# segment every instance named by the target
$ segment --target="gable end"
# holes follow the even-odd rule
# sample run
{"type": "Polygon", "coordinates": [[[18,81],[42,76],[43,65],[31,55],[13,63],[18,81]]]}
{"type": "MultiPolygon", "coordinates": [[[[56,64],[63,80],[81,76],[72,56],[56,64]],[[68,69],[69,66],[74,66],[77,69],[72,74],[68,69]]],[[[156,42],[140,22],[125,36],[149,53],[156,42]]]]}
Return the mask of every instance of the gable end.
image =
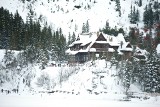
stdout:
{"type": "Polygon", "coordinates": [[[104,37],[102,33],[101,33],[96,40],[97,41],[107,41],[105,37],[104,37]]]}

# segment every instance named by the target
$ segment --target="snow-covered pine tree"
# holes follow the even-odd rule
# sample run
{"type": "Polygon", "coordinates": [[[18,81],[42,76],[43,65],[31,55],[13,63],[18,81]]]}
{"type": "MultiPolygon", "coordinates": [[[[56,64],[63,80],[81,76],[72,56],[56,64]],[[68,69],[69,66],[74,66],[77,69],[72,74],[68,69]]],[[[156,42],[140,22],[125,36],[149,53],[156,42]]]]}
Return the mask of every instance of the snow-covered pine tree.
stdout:
{"type": "Polygon", "coordinates": [[[82,28],[82,33],[86,33],[86,27],[85,23],[83,23],[82,28]]]}
{"type": "Polygon", "coordinates": [[[25,49],[23,55],[24,53],[24,57],[26,57],[28,63],[34,63],[36,61],[37,57],[37,51],[35,47],[36,46],[28,46],[27,45],[26,50],[25,49]]]}
{"type": "Polygon", "coordinates": [[[89,24],[88,19],[86,23],[83,23],[82,28],[82,33],[89,33],[89,24]]]}
{"type": "Polygon", "coordinates": [[[153,13],[154,22],[157,23],[160,21],[160,15],[159,17],[160,11],[158,9],[154,11],[156,12],[153,13]]]}
{"type": "Polygon", "coordinates": [[[118,77],[120,78],[122,85],[123,83],[123,78],[125,70],[126,65],[126,61],[120,61],[119,64],[119,68],[118,77]]]}
{"type": "Polygon", "coordinates": [[[89,33],[89,23],[87,19],[86,26],[86,33],[89,33]]]}
{"type": "Polygon", "coordinates": [[[135,14],[136,18],[135,17],[136,22],[139,22],[140,14],[138,9],[137,9],[135,14]]]}
{"type": "Polygon", "coordinates": [[[132,82],[131,80],[132,83],[140,81],[139,80],[139,78],[138,78],[140,74],[139,73],[140,63],[134,59],[132,61],[133,68],[132,73],[132,78],[131,76],[132,80],[131,78],[132,82]]]}
{"type": "Polygon", "coordinates": [[[145,10],[143,14],[143,20],[144,24],[148,26],[149,22],[148,14],[149,16],[148,10],[148,6],[146,4],[145,10]]]}
{"type": "Polygon", "coordinates": [[[156,11],[159,7],[159,5],[158,0],[156,1],[154,1],[153,7],[156,11]]]}
{"type": "Polygon", "coordinates": [[[149,27],[151,28],[153,24],[153,20],[154,22],[153,18],[154,20],[153,15],[152,4],[149,4],[148,9],[148,11],[149,15],[148,13],[149,23],[149,27]]]}
{"type": "Polygon", "coordinates": [[[117,53],[114,53],[112,57],[111,58],[110,63],[111,61],[111,67],[114,66],[116,66],[117,69],[118,65],[118,59],[117,61],[118,57],[117,59],[117,53]]]}
{"type": "Polygon", "coordinates": [[[132,18],[132,23],[135,24],[136,24],[136,10],[134,5],[133,9],[132,18]]]}
{"type": "Polygon", "coordinates": [[[119,17],[121,17],[121,9],[120,0],[115,0],[116,4],[116,11],[120,12],[119,13],[119,17]]]}
{"type": "Polygon", "coordinates": [[[145,10],[143,14],[143,20],[145,25],[150,28],[152,27],[154,19],[152,7],[152,4],[147,5],[149,6],[146,5],[145,10]]]}
{"type": "Polygon", "coordinates": [[[144,88],[145,84],[146,82],[144,81],[146,81],[145,78],[146,73],[145,66],[144,64],[137,64],[139,65],[138,68],[138,81],[139,79],[138,83],[140,84],[141,88],[141,90],[145,91],[145,88],[144,90],[145,87],[144,88]]]}
{"type": "Polygon", "coordinates": [[[133,67],[131,62],[129,60],[128,62],[127,60],[126,65],[124,72],[123,79],[123,84],[125,88],[126,92],[126,95],[130,87],[131,82],[131,78],[133,70],[133,67]]]}
{"type": "Polygon", "coordinates": [[[68,37],[67,45],[68,47],[71,43],[71,35],[70,31],[68,37]]]}
{"type": "Polygon", "coordinates": [[[41,69],[45,69],[45,65],[46,66],[48,61],[48,57],[45,51],[46,50],[40,49],[39,53],[38,62],[42,65],[40,67],[41,69]]]}
{"type": "Polygon", "coordinates": [[[9,50],[6,50],[4,57],[2,60],[3,65],[3,69],[1,69],[5,71],[5,79],[6,81],[10,81],[12,79],[13,80],[16,73],[15,71],[17,66],[17,61],[15,57],[14,56],[14,52],[9,50]]]}
{"type": "Polygon", "coordinates": [[[130,23],[135,24],[139,21],[139,10],[137,9],[136,11],[135,5],[133,8],[131,4],[131,11],[128,17],[129,17],[130,21],[130,23]]]}
{"type": "Polygon", "coordinates": [[[160,66],[160,60],[157,55],[155,50],[153,50],[152,54],[151,52],[148,59],[146,63],[146,67],[145,80],[145,85],[144,83],[145,87],[145,91],[148,92],[160,92],[160,84],[159,86],[160,82],[160,74],[159,70],[160,66]]]}
{"type": "Polygon", "coordinates": [[[139,3],[138,4],[140,8],[142,5],[142,0],[139,0],[139,3]]]}
{"type": "Polygon", "coordinates": [[[6,50],[4,57],[2,61],[4,63],[4,67],[7,69],[9,69],[13,67],[16,67],[17,66],[17,62],[15,57],[14,56],[14,52],[10,50],[6,50]]]}
{"type": "Polygon", "coordinates": [[[78,26],[79,25],[75,24],[75,33],[78,29],[78,26]]]}
{"type": "Polygon", "coordinates": [[[76,40],[76,36],[74,32],[73,33],[71,37],[71,43],[72,43],[76,40]]]}

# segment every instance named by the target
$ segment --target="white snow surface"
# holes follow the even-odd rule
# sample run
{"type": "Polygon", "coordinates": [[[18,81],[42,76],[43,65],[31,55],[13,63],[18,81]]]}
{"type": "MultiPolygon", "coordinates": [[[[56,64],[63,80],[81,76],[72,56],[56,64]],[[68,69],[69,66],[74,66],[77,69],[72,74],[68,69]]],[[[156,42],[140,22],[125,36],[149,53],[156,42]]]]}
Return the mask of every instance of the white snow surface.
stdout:
{"type": "MultiPolygon", "coordinates": [[[[4,95],[0,95],[0,106],[3,107],[67,107],[65,106],[74,107],[159,107],[159,105],[160,103],[157,103],[154,98],[150,98],[152,99],[149,101],[135,101],[137,100],[130,102],[118,101],[108,100],[104,99],[103,96],[98,97],[100,98],[95,98],[95,96],[87,96],[89,97],[81,96],[65,96],[65,97],[59,94],[60,95],[51,95],[45,94],[41,95],[39,94],[37,95],[4,95]]],[[[160,98],[159,96],[158,98],[160,98]]]]}
{"type": "Polygon", "coordinates": [[[158,54],[160,54],[160,44],[158,44],[156,49],[158,54]]]}
{"type": "MultiPolygon", "coordinates": [[[[139,10],[140,16],[140,22],[137,27],[141,28],[143,25],[143,21],[142,23],[144,8],[149,1],[150,0],[143,0],[143,4],[140,8],[136,3],[135,5],[135,2],[140,0],[120,0],[121,6],[121,17],[119,17],[119,13],[115,10],[116,6],[115,2],[110,0],[95,0],[97,2],[95,3],[94,4],[94,0],[68,0],[69,1],[63,0],[59,0],[54,2],[51,0],[31,0],[31,2],[27,2],[23,3],[19,1],[21,0],[1,0],[0,6],[2,6],[7,9],[14,14],[17,10],[25,21],[30,8],[31,9],[33,10],[35,14],[35,20],[37,20],[42,14],[42,27],[45,23],[43,22],[47,21],[49,25],[56,29],[55,30],[60,27],[62,28],[64,34],[68,35],[69,32],[71,32],[75,31],[75,25],[77,25],[77,30],[76,32],[80,33],[82,29],[82,25],[88,20],[90,27],[90,32],[96,32],[105,27],[106,21],[108,21],[110,26],[113,28],[116,26],[118,28],[123,27],[126,32],[129,31],[129,26],[132,26],[129,21],[128,16],[130,13],[130,8],[132,3],[132,7],[134,6],[139,10]],[[82,6],[80,7],[82,8],[78,9],[73,6],[82,6]],[[87,8],[88,4],[90,7],[90,9],[84,9],[87,8]],[[47,2],[50,1],[49,3],[47,2]]],[[[136,26],[138,25],[133,25],[136,26]]]]}

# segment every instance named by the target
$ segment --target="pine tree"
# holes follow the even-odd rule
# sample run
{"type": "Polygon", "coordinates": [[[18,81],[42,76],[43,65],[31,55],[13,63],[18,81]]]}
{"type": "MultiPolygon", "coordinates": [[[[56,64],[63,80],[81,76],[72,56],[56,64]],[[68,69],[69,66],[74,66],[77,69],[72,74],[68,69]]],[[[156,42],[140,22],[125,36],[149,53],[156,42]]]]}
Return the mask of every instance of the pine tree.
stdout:
{"type": "Polygon", "coordinates": [[[158,1],[155,1],[153,5],[153,6],[156,11],[159,7],[159,5],[158,1]]]}
{"type": "Polygon", "coordinates": [[[135,15],[136,17],[135,18],[136,22],[139,22],[140,14],[139,15],[139,11],[138,8],[135,15]]]}
{"type": "Polygon", "coordinates": [[[82,28],[82,33],[89,33],[89,24],[88,19],[86,23],[83,23],[82,28]]]}
{"type": "Polygon", "coordinates": [[[154,18],[154,22],[157,23],[160,21],[160,15],[159,17],[160,11],[158,11],[158,9],[154,12],[153,16],[154,18]]]}
{"type": "Polygon", "coordinates": [[[86,26],[86,33],[89,33],[89,23],[87,19],[86,26]]]}
{"type": "Polygon", "coordinates": [[[143,6],[142,5],[142,0],[139,0],[139,7],[143,6]]]}
{"type": "Polygon", "coordinates": [[[157,46],[160,42],[160,24],[158,24],[158,25],[155,31],[156,31],[155,44],[156,48],[157,46]]]}
{"type": "Polygon", "coordinates": [[[133,19],[132,18],[133,22],[131,23],[136,24],[136,10],[134,5],[133,10],[132,16],[133,15],[132,17],[133,19]]]}
{"type": "Polygon", "coordinates": [[[115,67],[118,68],[118,53],[116,51],[111,58],[110,60],[111,64],[111,68],[113,66],[117,66],[115,67]]]}
{"type": "Polygon", "coordinates": [[[62,32],[63,31],[57,30],[55,34],[56,34],[56,47],[58,60],[61,61],[65,59],[65,55],[66,45],[66,40],[62,33],[62,32]]]}
{"type": "Polygon", "coordinates": [[[149,23],[149,27],[151,28],[153,24],[153,11],[150,3],[149,6],[148,12],[149,14],[148,13],[149,23]]]}
{"type": "Polygon", "coordinates": [[[124,87],[126,88],[126,95],[130,87],[131,81],[132,71],[133,73],[132,63],[129,61],[126,62],[126,67],[124,71],[124,78],[123,76],[124,80],[123,78],[124,87]]]}
{"type": "Polygon", "coordinates": [[[121,9],[120,0],[115,0],[116,4],[116,11],[120,12],[119,13],[119,17],[121,17],[121,9]]]}
{"type": "Polygon", "coordinates": [[[71,35],[69,31],[68,41],[67,45],[68,47],[71,43],[71,35]]]}
{"type": "Polygon", "coordinates": [[[110,22],[106,21],[105,29],[104,27],[102,31],[106,34],[110,34],[108,35],[112,34],[110,32],[111,27],[110,29],[109,23],[110,22]]]}
{"type": "Polygon", "coordinates": [[[160,85],[159,87],[160,81],[160,74],[158,70],[159,70],[160,66],[160,60],[157,55],[154,49],[153,52],[151,52],[148,59],[146,63],[146,68],[145,81],[145,85],[144,83],[145,87],[145,91],[150,92],[159,92],[160,90],[160,85]]]}
{"type": "Polygon", "coordinates": [[[146,81],[145,77],[146,73],[146,68],[145,70],[146,65],[142,64],[139,63],[138,66],[138,72],[137,70],[138,74],[139,84],[141,84],[141,88],[144,92],[145,90],[145,85],[146,81]]]}
{"type": "Polygon", "coordinates": [[[23,26],[24,28],[24,23],[22,18],[19,14],[17,10],[16,13],[15,12],[13,23],[14,35],[12,35],[13,37],[12,36],[13,43],[12,41],[13,44],[12,45],[13,47],[11,48],[18,50],[22,49],[22,46],[24,45],[22,45],[24,41],[23,42],[24,38],[24,31],[23,26]]]}
{"type": "Polygon", "coordinates": [[[72,43],[76,40],[76,36],[74,32],[73,33],[71,39],[71,43],[72,43]]]}
{"type": "Polygon", "coordinates": [[[149,19],[148,15],[149,17],[148,6],[146,4],[145,10],[143,14],[143,20],[145,25],[148,26],[149,24],[149,19]]]}
{"type": "Polygon", "coordinates": [[[78,27],[76,23],[75,26],[75,33],[78,29],[78,27]]]}
{"type": "Polygon", "coordinates": [[[130,23],[135,24],[139,21],[139,11],[138,8],[136,12],[135,5],[132,10],[132,4],[131,6],[131,11],[129,15],[130,21],[130,23]]]}
{"type": "Polygon", "coordinates": [[[49,59],[48,60],[47,52],[45,50],[41,49],[40,48],[39,53],[40,53],[38,59],[37,58],[39,64],[40,62],[41,65],[41,69],[45,69],[45,65],[46,66],[49,59]]]}
{"type": "Polygon", "coordinates": [[[130,28],[129,36],[130,40],[130,43],[134,45],[136,45],[138,40],[137,41],[137,36],[135,34],[135,28],[130,28]]]}
{"type": "Polygon", "coordinates": [[[13,67],[16,67],[17,62],[16,64],[16,58],[14,56],[14,52],[10,51],[11,50],[6,50],[5,53],[4,57],[2,61],[4,64],[6,69],[9,69],[13,67]]]}
{"type": "Polygon", "coordinates": [[[10,27],[9,29],[9,11],[2,8],[1,22],[1,43],[2,49],[9,49],[9,42],[10,38],[9,31],[10,27]]]}

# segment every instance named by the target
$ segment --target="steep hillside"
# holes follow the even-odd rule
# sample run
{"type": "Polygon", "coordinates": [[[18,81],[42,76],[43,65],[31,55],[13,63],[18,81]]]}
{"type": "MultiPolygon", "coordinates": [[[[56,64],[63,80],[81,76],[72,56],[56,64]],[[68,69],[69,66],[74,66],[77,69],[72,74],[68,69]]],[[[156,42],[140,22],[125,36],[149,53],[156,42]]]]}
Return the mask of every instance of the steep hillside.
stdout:
{"type": "Polygon", "coordinates": [[[41,21],[44,25],[46,20],[49,24],[51,24],[54,29],[61,27],[66,35],[68,35],[68,32],[72,32],[76,30],[77,33],[81,32],[83,23],[86,23],[87,19],[89,21],[90,29],[91,33],[97,31],[105,26],[106,22],[107,21],[108,21],[110,26],[114,28],[115,26],[119,28],[119,27],[123,27],[127,33],[130,24],[129,19],[128,17],[131,11],[131,5],[136,7],[135,8],[139,10],[140,16],[139,27],[143,27],[142,20],[143,16],[144,8],[149,2],[149,0],[143,0],[143,5],[140,7],[138,6],[139,0],[120,0],[120,6],[121,16],[120,16],[118,11],[116,11],[117,7],[116,1],[112,0],[83,0],[47,0],[49,1],[43,0],[11,0],[7,1],[5,0],[1,0],[1,2],[0,6],[2,6],[10,11],[14,13],[15,13],[17,9],[19,13],[20,13],[24,20],[26,20],[26,18],[30,10],[32,11],[35,18],[35,20],[41,20],[41,21]]]}

